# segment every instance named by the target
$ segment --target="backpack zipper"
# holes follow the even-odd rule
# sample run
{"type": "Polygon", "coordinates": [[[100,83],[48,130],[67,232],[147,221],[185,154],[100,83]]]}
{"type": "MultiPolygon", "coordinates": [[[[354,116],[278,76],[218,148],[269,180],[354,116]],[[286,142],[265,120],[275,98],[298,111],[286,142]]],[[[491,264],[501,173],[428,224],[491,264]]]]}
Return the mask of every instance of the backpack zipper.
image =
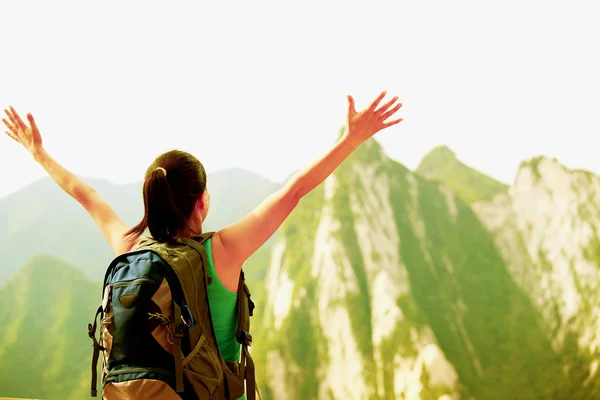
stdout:
{"type": "Polygon", "coordinates": [[[147,367],[149,368],[128,368],[122,369],[115,371],[113,371],[107,374],[107,378],[113,376],[120,375],[124,374],[149,372],[150,373],[161,373],[170,376],[173,374],[169,371],[164,369],[151,367],[147,367]]]}
{"type": "Polygon", "coordinates": [[[128,286],[138,284],[148,284],[152,283],[155,284],[159,284],[156,281],[148,278],[139,278],[131,281],[121,282],[117,282],[110,285],[114,288],[125,286],[128,286]]]}

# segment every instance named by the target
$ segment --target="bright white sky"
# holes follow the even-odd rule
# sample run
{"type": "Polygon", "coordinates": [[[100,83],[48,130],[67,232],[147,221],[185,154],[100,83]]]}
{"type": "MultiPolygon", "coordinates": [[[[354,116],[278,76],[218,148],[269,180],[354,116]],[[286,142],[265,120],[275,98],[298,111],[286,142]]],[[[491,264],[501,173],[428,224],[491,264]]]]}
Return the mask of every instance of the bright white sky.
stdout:
{"type": "MultiPolygon", "coordinates": [[[[147,166],[158,153],[178,147],[198,155],[209,172],[234,166],[245,168],[277,181],[316,158],[332,144],[345,118],[347,93],[353,94],[359,107],[364,107],[382,90],[401,96],[403,124],[376,135],[390,156],[412,169],[433,146],[446,143],[465,162],[505,182],[512,182],[520,161],[542,154],[559,158],[566,166],[600,172],[600,158],[594,144],[600,132],[600,74],[598,9],[592,1],[360,1],[336,2],[326,1],[280,2],[214,2],[114,1],[21,1],[4,1],[0,4],[2,49],[0,67],[0,107],[12,104],[22,115],[32,111],[42,132],[46,148],[57,160],[77,174],[123,183],[141,180],[147,166]]],[[[0,141],[0,197],[46,174],[18,144],[3,136],[0,141]]]]}

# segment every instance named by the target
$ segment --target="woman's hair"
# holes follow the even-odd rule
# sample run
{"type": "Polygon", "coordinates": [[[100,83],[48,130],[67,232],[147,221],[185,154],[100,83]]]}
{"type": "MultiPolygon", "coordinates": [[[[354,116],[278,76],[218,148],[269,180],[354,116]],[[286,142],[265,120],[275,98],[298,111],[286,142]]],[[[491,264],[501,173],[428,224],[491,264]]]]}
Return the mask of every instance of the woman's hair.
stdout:
{"type": "Polygon", "coordinates": [[[145,210],[143,219],[124,235],[129,237],[142,235],[147,228],[152,237],[159,241],[170,241],[179,236],[186,235],[192,232],[189,221],[197,201],[206,189],[206,173],[204,167],[197,158],[186,152],[178,150],[172,150],[157,157],[146,171],[143,188],[143,197],[145,210]]]}

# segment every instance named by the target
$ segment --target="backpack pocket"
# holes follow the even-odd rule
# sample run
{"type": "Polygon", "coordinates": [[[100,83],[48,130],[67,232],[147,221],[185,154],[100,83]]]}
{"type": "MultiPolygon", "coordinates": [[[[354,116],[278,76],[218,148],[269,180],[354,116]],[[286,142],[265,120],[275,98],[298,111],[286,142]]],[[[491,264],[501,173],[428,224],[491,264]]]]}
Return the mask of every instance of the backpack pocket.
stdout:
{"type": "MultiPolygon", "coordinates": [[[[229,399],[236,400],[240,398],[244,395],[245,391],[244,378],[240,374],[239,368],[239,364],[235,363],[236,364],[231,365],[236,367],[232,370],[228,365],[224,366],[225,376],[224,375],[226,390],[229,395],[229,399]]],[[[226,363],[231,364],[233,363],[226,363]]]]}
{"type": "Polygon", "coordinates": [[[100,345],[104,348],[102,359],[102,377],[101,382],[104,382],[109,372],[107,368],[108,361],[111,352],[112,346],[114,327],[114,322],[112,306],[108,304],[106,311],[101,321],[99,329],[100,330],[99,337],[99,341],[100,345]]]}
{"type": "Polygon", "coordinates": [[[212,345],[203,332],[190,353],[183,361],[184,374],[191,385],[198,394],[202,393],[205,397],[200,396],[200,400],[208,399],[222,383],[224,373],[220,358],[213,344],[212,345]]]}
{"type": "Polygon", "coordinates": [[[106,385],[103,390],[103,400],[117,400],[121,399],[136,400],[181,400],[181,397],[166,383],[160,380],[148,379],[141,379],[132,381],[118,382],[113,382],[106,385]]]}

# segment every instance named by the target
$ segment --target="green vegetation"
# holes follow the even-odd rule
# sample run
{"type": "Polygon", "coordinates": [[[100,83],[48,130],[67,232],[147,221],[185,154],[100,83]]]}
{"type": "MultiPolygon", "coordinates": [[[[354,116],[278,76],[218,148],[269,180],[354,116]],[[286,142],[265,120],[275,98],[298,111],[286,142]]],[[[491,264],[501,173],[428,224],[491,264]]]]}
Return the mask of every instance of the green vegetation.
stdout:
{"type": "MultiPolygon", "coordinates": [[[[530,297],[511,277],[491,235],[471,209],[470,203],[491,198],[495,194],[506,190],[506,186],[460,163],[448,148],[437,148],[424,159],[415,174],[385,157],[377,141],[369,140],[335,172],[336,192],[332,200],[333,218],[340,228],[328,240],[334,240],[342,247],[333,255],[337,276],[349,276],[360,290],[348,294],[337,305],[349,310],[351,331],[337,340],[356,340],[363,376],[375,394],[369,400],[395,399],[394,373],[398,356],[406,360],[418,358],[423,339],[432,332],[440,348],[459,376],[455,388],[431,381],[435,371],[423,365],[420,377],[422,399],[438,400],[441,395],[458,393],[464,399],[568,399],[577,400],[600,398],[600,370],[590,377],[590,365],[599,356],[579,347],[582,329],[593,322],[586,317],[593,310],[592,281],[575,276],[575,286],[584,299],[581,314],[562,324],[567,333],[558,347],[550,346],[558,331],[547,332],[561,321],[559,297],[550,303],[549,320],[543,320],[530,297]],[[395,301],[402,317],[378,349],[373,343],[372,277],[367,273],[355,224],[358,211],[351,209],[351,197],[363,208],[370,207],[359,194],[379,188],[358,179],[357,170],[368,166],[390,183],[389,203],[400,240],[399,251],[410,289],[395,301]],[[452,214],[440,184],[429,178],[440,181],[455,193],[456,215],[452,214]],[[344,259],[349,260],[348,270],[341,274],[344,259]],[[381,366],[375,366],[376,355],[381,355],[381,366]],[[384,373],[380,388],[376,373],[384,373]]],[[[3,277],[13,275],[0,289],[0,396],[76,399],[88,398],[91,343],[85,332],[100,299],[100,280],[89,281],[81,271],[102,273],[113,256],[86,213],[75,203],[45,184],[0,201],[0,216],[11,223],[0,229],[0,239],[4,240],[0,255],[10,261],[3,277]],[[43,202],[31,200],[34,193],[59,211],[47,211],[43,202]],[[30,213],[18,213],[19,204],[28,206],[30,213]],[[51,249],[54,255],[32,255],[51,249]],[[71,237],[77,226],[77,241],[71,237]],[[33,239],[24,233],[37,232],[33,239]]],[[[257,368],[257,378],[264,400],[281,398],[266,373],[268,352],[277,352],[286,364],[285,383],[292,399],[317,399],[324,372],[331,361],[319,314],[319,278],[311,274],[315,252],[315,236],[324,205],[324,189],[322,185],[306,197],[276,234],[286,242],[281,268],[293,282],[292,305],[279,330],[267,322],[275,300],[266,298],[265,282],[271,263],[271,246],[262,247],[245,263],[246,279],[257,307],[251,322],[254,339],[252,352],[257,368]]],[[[218,177],[208,183],[215,204],[219,197],[231,200],[227,207],[237,210],[223,217],[226,208],[213,208],[212,230],[247,212],[277,187],[246,172],[237,171],[231,181],[238,187],[246,182],[236,196],[218,177]]],[[[133,188],[118,188],[126,200],[116,201],[130,220],[135,221],[132,204],[134,196],[133,188]]],[[[540,276],[553,270],[547,253],[539,252],[534,271],[520,276],[540,276]]],[[[600,266],[600,242],[595,236],[580,254],[600,266]]],[[[579,219],[596,218],[592,208],[581,207],[579,219]]],[[[372,256],[375,261],[384,259],[374,248],[372,256]]],[[[529,161],[535,172],[540,158],[529,161]]],[[[526,237],[519,237],[515,242],[525,246],[526,237]]],[[[107,194],[115,188],[106,185],[107,194]]]]}
{"type": "Polygon", "coordinates": [[[550,158],[545,156],[536,156],[526,161],[522,161],[519,166],[519,169],[525,168],[529,168],[531,169],[533,174],[536,179],[537,180],[541,179],[541,175],[539,170],[539,166],[542,161],[549,159],[555,162],[559,162],[554,158],[550,158]]]}
{"type": "Polygon", "coordinates": [[[40,255],[33,258],[9,281],[0,290],[0,371],[0,396],[14,397],[72,399],[81,399],[89,396],[91,349],[91,341],[87,335],[87,325],[92,319],[101,297],[101,285],[89,281],[73,267],[51,256],[40,255]]]}
{"type": "Polygon", "coordinates": [[[418,180],[418,198],[413,199],[408,192],[409,183],[402,168],[396,167],[395,175],[401,179],[391,196],[401,238],[401,249],[409,274],[411,287],[416,303],[425,314],[445,355],[458,372],[463,388],[463,395],[484,399],[504,399],[561,398],[566,382],[561,370],[560,356],[553,351],[538,322],[539,317],[526,294],[515,285],[494,245],[493,240],[465,202],[457,198],[458,217],[456,222],[450,217],[446,202],[436,183],[418,180]],[[425,238],[417,237],[409,216],[414,213],[426,226],[425,238]],[[452,265],[452,274],[444,266],[447,261],[452,265]]]}
{"type": "Polygon", "coordinates": [[[301,287],[306,290],[306,295],[301,298],[298,307],[294,309],[293,318],[286,318],[280,330],[281,337],[275,346],[285,360],[289,360],[303,369],[301,374],[288,374],[288,385],[294,389],[293,393],[300,399],[312,399],[317,398],[319,386],[319,366],[328,360],[327,354],[319,344],[324,342],[324,337],[319,322],[317,311],[317,299],[315,295],[315,281],[301,287]]]}
{"type": "Polygon", "coordinates": [[[450,395],[452,393],[452,389],[446,385],[435,385],[431,384],[429,372],[423,365],[421,373],[421,383],[423,388],[420,393],[421,400],[438,400],[442,396],[446,394],[450,395]]]}
{"type": "MultiPolygon", "coordinates": [[[[375,368],[373,357],[371,314],[371,299],[368,280],[366,274],[364,262],[360,248],[358,235],[355,230],[354,216],[351,207],[350,193],[358,193],[363,190],[358,179],[351,169],[354,160],[350,158],[339,169],[335,175],[338,187],[336,194],[333,200],[334,219],[340,222],[341,226],[338,232],[337,238],[343,245],[353,271],[354,277],[358,285],[358,292],[354,294],[347,294],[346,306],[350,313],[352,332],[355,338],[364,363],[363,373],[367,382],[375,382],[375,368]]],[[[364,151],[360,153],[365,157],[364,151]]]]}
{"type": "MultiPolygon", "coordinates": [[[[367,382],[376,387],[372,327],[370,286],[354,225],[356,216],[350,207],[350,195],[374,188],[362,188],[353,167],[376,166],[376,173],[394,178],[390,198],[402,244],[399,250],[408,271],[411,293],[400,297],[397,302],[404,318],[379,348],[383,365],[383,398],[394,398],[394,360],[397,354],[409,359],[418,355],[418,348],[412,332],[432,330],[442,350],[459,375],[456,388],[431,383],[429,370],[423,368],[421,376],[421,399],[433,399],[458,391],[463,398],[494,399],[565,399],[576,387],[585,399],[599,388],[583,390],[584,372],[593,358],[569,351],[573,372],[564,374],[565,356],[552,348],[539,313],[529,298],[514,282],[494,243],[493,238],[471,210],[468,201],[486,198],[507,188],[503,185],[489,185],[486,190],[465,195],[466,199],[456,198],[457,216],[451,215],[445,195],[438,184],[415,177],[417,197],[412,198],[408,169],[384,158],[379,145],[373,140],[346,161],[335,173],[337,188],[333,201],[334,219],[340,223],[340,229],[333,237],[343,245],[344,254],[334,254],[341,269],[342,258],[348,258],[360,292],[347,297],[345,306],[350,310],[352,334],[357,340],[367,382]],[[426,229],[420,237],[413,221],[421,221],[426,229]]],[[[319,382],[315,369],[327,362],[319,349],[322,342],[316,316],[316,304],[308,300],[313,292],[313,282],[302,273],[296,276],[296,289],[310,287],[299,308],[293,308],[275,337],[294,338],[286,346],[302,343],[304,352],[291,350],[278,341],[278,352],[293,366],[288,374],[287,384],[292,393],[303,399],[315,399],[319,382]],[[289,327],[297,328],[297,335],[293,335],[289,327]]],[[[314,238],[311,232],[299,232],[287,226],[288,251],[284,257],[285,268],[290,272],[292,264],[307,269],[311,267],[312,253],[304,246],[313,246],[314,238]]],[[[315,230],[319,213],[311,211],[301,222],[315,230]]]]}
{"type": "Polygon", "coordinates": [[[243,267],[245,274],[246,284],[253,290],[261,288],[264,284],[266,276],[271,260],[271,248],[269,247],[263,246],[256,251],[245,263],[243,267]]]}
{"type": "Polygon", "coordinates": [[[426,316],[417,306],[412,296],[401,296],[397,302],[398,306],[402,312],[403,316],[403,320],[398,323],[389,338],[383,340],[381,347],[381,351],[384,375],[383,381],[384,385],[383,389],[385,394],[384,399],[393,398],[394,394],[393,374],[394,368],[394,357],[399,354],[406,358],[413,358],[419,355],[411,337],[411,333],[413,329],[421,332],[423,328],[427,326],[426,316]]]}
{"type": "Polygon", "coordinates": [[[495,194],[503,192],[507,190],[508,186],[495,180],[484,174],[476,170],[465,165],[459,161],[451,150],[444,146],[440,146],[435,148],[423,158],[416,171],[417,174],[428,179],[439,181],[449,188],[466,201],[470,203],[491,199],[495,194]]]}
{"type": "Polygon", "coordinates": [[[594,263],[598,266],[600,266],[600,239],[598,236],[594,236],[590,241],[588,245],[584,250],[584,255],[587,260],[594,263]]]}
{"type": "MultiPolygon", "coordinates": [[[[298,299],[300,288],[306,292],[298,307],[293,309],[289,317],[284,320],[281,328],[272,340],[267,339],[270,328],[265,326],[259,328],[253,348],[257,370],[257,379],[265,398],[279,398],[278,394],[271,392],[266,375],[267,351],[278,351],[282,358],[304,369],[303,375],[288,375],[286,384],[293,388],[293,393],[297,394],[298,398],[307,399],[316,398],[319,386],[318,368],[320,363],[327,361],[327,351],[319,345],[324,343],[317,313],[317,299],[314,292],[314,282],[311,277],[311,270],[314,251],[314,238],[323,204],[323,186],[319,186],[302,200],[300,206],[294,210],[278,231],[278,235],[286,240],[286,250],[283,256],[282,268],[295,283],[293,299],[298,299]],[[268,393],[272,397],[266,397],[268,393]]],[[[266,309],[261,309],[262,318],[266,317],[266,309]]],[[[267,299],[263,296],[260,304],[267,299]]],[[[257,324],[253,320],[253,328],[257,324]]]]}

